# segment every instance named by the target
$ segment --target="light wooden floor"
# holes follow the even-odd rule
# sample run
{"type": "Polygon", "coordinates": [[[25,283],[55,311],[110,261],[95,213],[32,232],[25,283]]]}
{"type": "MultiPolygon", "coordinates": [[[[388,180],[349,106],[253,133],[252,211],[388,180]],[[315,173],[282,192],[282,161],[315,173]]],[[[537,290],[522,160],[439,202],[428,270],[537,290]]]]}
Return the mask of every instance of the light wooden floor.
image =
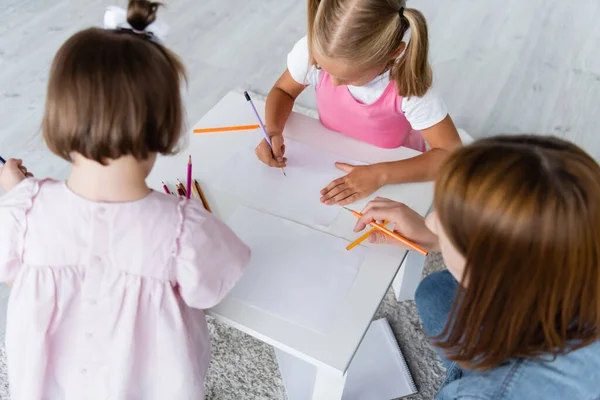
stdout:
{"type": "MultiPolygon", "coordinates": [[[[430,22],[431,56],[439,87],[457,124],[477,138],[498,133],[532,133],[553,134],[571,139],[585,148],[596,158],[600,158],[600,31],[600,0],[560,0],[411,0],[408,5],[421,9],[430,22]]],[[[241,87],[265,94],[285,67],[287,53],[295,41],[305,33],[305,0],[166,0],[167,8],[159,14],[171,24],[170,47],[183,57],[191,76],[186,100],[189,123],[198,119],[229,90],[241,87]]],[[[49,153],[42,143],[39,126],[42,115],[49,64],[58,47],[73,33],[88,26],[101,24],[105,6],[113,4],[125,5],[125,0],[0,0],[0,156],[24,158],[29,168],[41,176],[64,177],[68,166],[49,153]]],[[[314,106],[314,96],[308,92],[302,96],[301,104],[314,106]]]]}

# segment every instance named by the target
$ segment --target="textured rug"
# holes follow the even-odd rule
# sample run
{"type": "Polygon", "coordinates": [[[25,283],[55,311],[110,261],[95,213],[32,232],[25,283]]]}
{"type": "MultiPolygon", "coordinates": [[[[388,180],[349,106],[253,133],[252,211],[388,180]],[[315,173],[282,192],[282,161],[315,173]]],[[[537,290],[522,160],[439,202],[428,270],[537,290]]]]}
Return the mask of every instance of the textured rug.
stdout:
{"type": "MultiPolygon", "coordinates": [[[[273,348],[243,333],[209,318],[209,328],[212,339],[212,360],[206,383],[207,400],[286,400],[285,392],[273,348]]],[[[416,400],[429,400],[433,399],[445,375],[445,369],[434,350],[426,338],[414,302],[408,301],[398,303],[390,289],[377,313],[376,318],[387,318],[391,326],[420,393],[410,398],[416,400]]],[[[7,370],[4,340],[0,340],[0,400],[6,400],[10,398],[8,389],[7,370]]],[[[439,254],[432,254],[427,258],[424,275],[444,269],[443,262],[439,254]]],[[[295,111],[311,116],[316,117],[316,111],[296,107],[295,111]]],[[[263,100],[263,96],[254,93],[253,98],[263,100]]]]}

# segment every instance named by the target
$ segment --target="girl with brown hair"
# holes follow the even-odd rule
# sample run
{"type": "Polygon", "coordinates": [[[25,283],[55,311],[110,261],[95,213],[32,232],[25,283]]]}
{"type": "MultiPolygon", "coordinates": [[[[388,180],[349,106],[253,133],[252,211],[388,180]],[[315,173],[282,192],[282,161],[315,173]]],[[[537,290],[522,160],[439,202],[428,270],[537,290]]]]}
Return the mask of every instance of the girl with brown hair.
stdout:
{"type": "Polygon", "coordinates": [[[324,126],[369,144],[384,148],[410,147],[424,153],[409,159],[366,166],[354,166],[338,162],[337,167],[348,174],[332,182],[321,191],[321,201],[326,204],[344,205],[368,196],[384,185],[431,180],[448,154],[461,144],[459,136],[443,102],[432,88],[432,72],[428,60],[428,30],[424,16],[417,10],[405,7],[405,0],[308,0],[308,35],[297,42],[287,59],[287,69],[275,84],[268,97],[266,107],[266,128],[271,139],[272,147],[263,139],[256,149],[258,159],[273,167],[284,167],[286,162],[284,141],[282,133],[295,101],[308,85],[315,87],[319,116],[324,126]],[[431,149],[426,151],[426,142],[431,149]]]}
{"type": "Polygon", "coordinates": [[[250,257],[249,250],[227,226],[207,212],[200,201],[188,200],[152,191],[145,183],[158,154],[175,153],[182,131],[183,109],[179,88],[185,76],[181,60],[162,44],[162,31],[155,20],[159,4],[141,0],[130,0],[128,10],[110,7],[105,16],[106,29],[92,28],[76,33],[61,46],[51,68],[43,127],[44,140],[53,152],[73,164],[67,182],[31,178],[18,160],[10,159],[0,170],[0,185],[7,193],[0,198],[0,281],[14,281],[8,309],[6,344],[11,395],[12,399],[145,399],[203,399],[210,352],[208,328],[203,310],[214,307],[237,282],[250,257]]]}
{"type": "MultiPolygon", "coordinates": [[[[417,290],[415,300],[425,328],[448,369],[448,377],[438,395],[438,400],[471,399],[501,399],[588,400],[600,398],[600,165],[575,145],[556,138],[530,136],[493,138],[477,142],[454,153],[443,166],[437,179],[434,204],[436,211],[424,219],[404,205],[385,199],[377,199],[368,204],[355,230],[362,230],[372,220],[388,220],[395,223],[397,231],[425,247],[442,253],[448,270],[430,275],[424,279],[417,290]]],[[[387,243],[387,237],[375,232],[370,238],[372,242],[387,243]]]]}

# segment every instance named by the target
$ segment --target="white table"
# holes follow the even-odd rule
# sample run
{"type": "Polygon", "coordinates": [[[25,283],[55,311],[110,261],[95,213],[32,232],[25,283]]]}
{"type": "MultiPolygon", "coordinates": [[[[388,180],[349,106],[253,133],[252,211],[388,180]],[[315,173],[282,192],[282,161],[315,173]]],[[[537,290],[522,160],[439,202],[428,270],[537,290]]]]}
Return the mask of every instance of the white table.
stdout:
{"type": "MultiPolygon", "coordinates": [[[[312,399],[335,400],[341,399],[345,380],[345,373],[374,315],[397,273],[401,263],[403,267],[394,286],[400,298],[411,298],[421,277],[424,259],[411,251],[409,258],[406,251],[395,246],[370,246],[368,254],[334,322],[333,327],[327,335],[296,325],[231,298],[227,298],[208,313],[215,318],[277,348],[316,366],[318,371],[312,399]]],[[[212,134],[189,135],[187,149],[176,156],[160,157],[148,179],[149,186],[162,191],[161,181],[166,181],[172,189],[177,178],[183,182],[186,177],[187,154],[192,154],[194,165],[194,177],[198,179],[215,214],[225,221],[238,206],[243,204],[243,200],[212,189],[207,183],[215,172],[222,168],[236,147],[244,143],[257,143],[263,135],[258,131],[241,131],[212,134]]],[[[386,150],[376,148],[328,130],[322,126],[318,120],[293,112],[284,131],[285,136],[339,155],[344,158],[371,163],[409,158],[415,156],[418,152],[405,148],[386,150]]],[[[229,93],[193,127],[198,128],[256,124],[256,119],[242,94],[229,93]]],[[[424,216],[430,210],[433,196],[433,185],[428,183],[387,186],[376,194],[403,202],[424,216]]],[[[352,230],[356,220],[350,213],[341,212],[333,225],[326,232],[351,241],[357,237],[352,230]]],[[[264,102],[254,101],[259,113],[264,116],[264,102]]]]}

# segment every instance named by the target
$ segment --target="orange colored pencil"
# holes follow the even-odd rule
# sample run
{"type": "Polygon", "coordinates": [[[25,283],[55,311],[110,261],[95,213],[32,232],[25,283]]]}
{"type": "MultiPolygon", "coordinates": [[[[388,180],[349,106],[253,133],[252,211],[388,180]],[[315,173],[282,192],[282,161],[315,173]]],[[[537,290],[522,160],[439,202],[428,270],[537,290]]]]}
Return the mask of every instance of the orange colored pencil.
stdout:
{"type": "Polygon", "coordinates": [[[199,184],[197,180],[194,180],[194,185],[196,188],[200,196],[200,198],[204,206],[207,211],[212,212],[210,207],[199,184]]]}
{"type": "Polygon", "coordinates": [[[194,130],[194,134],[214,133],[217,132],[237,131],[246,130],[254,130],[260,128],[260,126],[258,125],[244,125],[242,126],[236,126],[222,127],[208,128],[196,129],[194,130]]]}
{"type": "MultiPolygon", "coordinates": [[[[416,244],[396,233],[390,230],[385,227],[380,225],[373,221],[368,224],[376,229],[393,238],[397,240],[409,248],[420,253],[421,254],[426,256],[429,253],[424,249],[416,244]]],[[[355,217],[360,218],[363,216],[362,214],[353,210],[343,207],[352,213],[355,217]]]]}
{"type": "MultiPolygon", "coordinates": [[[[371,233],[372,233],[377,229],[372,229],[367,232],[358,238],[347,246],[346,249],[348,251],[352,250],[355,247],[360,244],[369,237],[371,233]]],[[[386,221],[383,221],[382,225],[384,226],[388,224],[390,222],[386,221]]]]}

